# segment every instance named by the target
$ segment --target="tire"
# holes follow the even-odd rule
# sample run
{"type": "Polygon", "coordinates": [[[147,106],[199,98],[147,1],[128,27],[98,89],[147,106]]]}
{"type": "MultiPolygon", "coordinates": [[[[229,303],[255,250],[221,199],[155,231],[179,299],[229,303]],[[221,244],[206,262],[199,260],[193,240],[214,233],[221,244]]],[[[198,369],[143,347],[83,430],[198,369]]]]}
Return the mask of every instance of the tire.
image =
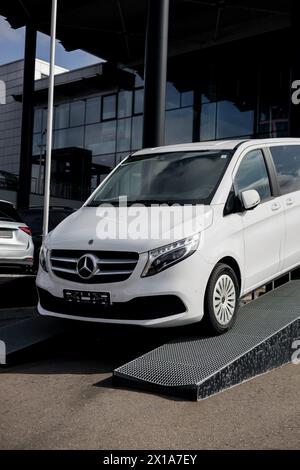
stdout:
{"type": "Polygon", "coordinates": [[[231,329],[235,321],[239,305],[239,295],[240,291],[239,284],[236,274],[230,266],[222,263],[218,263],[212,273],[208,282],[204,302],[204,317],[202,323],[209,332],[215,334],[221,334],[231,329]]]}

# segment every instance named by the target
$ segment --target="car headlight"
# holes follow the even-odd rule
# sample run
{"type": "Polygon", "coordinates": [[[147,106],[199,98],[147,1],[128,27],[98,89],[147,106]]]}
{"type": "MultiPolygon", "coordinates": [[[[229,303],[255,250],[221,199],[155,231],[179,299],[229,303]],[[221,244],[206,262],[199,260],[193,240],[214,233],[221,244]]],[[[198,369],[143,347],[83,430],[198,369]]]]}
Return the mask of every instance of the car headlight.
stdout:
{"type": "Polygon", "coordinates": [[[200,233],[195,235],[175,242],[164,246],[160,248],[149,251],[148,256],[148,260],[141,277],[151,276],[160,272],[185,259],[194,253],[197,249],[199,245],[200,237],[200,233]]]}
{"type": "Polygon", "coordinates": [[[48,251],[49,251],[46,247],[42,245],[41,250],[40,248],[40,253],[39,258],[40,264],[43,270],[47,272],[48,272],[48,251]]]}

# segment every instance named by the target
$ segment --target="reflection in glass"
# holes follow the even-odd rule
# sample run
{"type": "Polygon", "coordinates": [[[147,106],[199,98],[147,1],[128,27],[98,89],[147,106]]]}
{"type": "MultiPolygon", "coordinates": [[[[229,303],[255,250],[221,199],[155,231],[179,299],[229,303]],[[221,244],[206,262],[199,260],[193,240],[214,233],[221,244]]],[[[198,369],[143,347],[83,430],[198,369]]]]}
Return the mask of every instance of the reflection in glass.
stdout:
{"type": "Polygon", "coordinates": [[[203,104],[201,107],[200,130],[200,140],[202,141],[211,140],[216,138],[215,130],[216,114],[216,103],[214,102],[215,103],[211,103],[203,104]]]}
{"type": "Polygon", "coordinates": [[[169,109],[179,108],[180,106],[180,94],[173,84],[169,82],[167,82],[166,91],[166,107],[167,111],[169,109]]]}
{"type": "Polygon", "coordinates": [[[33,135],[33,141],[32,154],[35,155],[40,155],[40,154],[45,152],[46,146],[46,137],[45,133],[38,133],[33,135]]]}
{"type": "Polygon", "coordinates": [[[260,73],[260,98],[259,105],[258,128],[257,130],[260,137],[284,137],[288,136],[289,95],[290,92],[289,87],[289,69],[281,70],[278,67],[278,63],[273,65],[269,65],[260,73]]]}
{"type": "Polygon", "coordinates": [[[170,111],[166,112],[166,118],[165,141],[166,145],[171,144],[184,143],[188,142],[192,142],[193,128],[193,108],[183,108],[178,110],[170,111]]]}
{"type": "Polygon", "coordinates": [[[122,163],[106,182],[95,194],[89,204],[96,206],[103,202],[119,203],[119,196],[126,195],[129,203],[163,203],[172,204],[176,202],[180,204],[189,203],[209,203],[212,198],[220,177],[229,164],[233,152],[219,149],[218,151],[172,152],[149,155],[130,156],[123,165],[122,163]]]}
{"type": "Polygon", "coordinates": [[[268,199],[271,195],[271,191],[269,177],[267,171],[266,166],[263,155],[261,150],[253,150],[248,153],[243,159],[240,165],[237,173],[235,179],[235,187],[238,193],[245,191],[254,189],[258,192],[262,200],[268,199]]]}
{"type": "Polygon", "coordinates": [[[248,111],[240,110],[234,103],[227,101],[222,101],[218,103],[217,124],[217,139],[224,138],[242,136],[249,136],[253,135],[254,129],[254,110],[246,110],[248,111]]]}
{"type": "Polygon", "coordinates": [[[42,112],[43,112],[41,108],[39,109],[35,109],[34,114],[34,128],[33,132],[35,133],[43,131],[42,130],[42,112]]]}
{"type": "Polygon", "coordinates": [[[135,86],[137,87],[144,86],[144,81],[143,79],[139,74],[135,73],[135,86]]]}
{"type": "Polygon", "coordinates": [[[103,96],[102,101],[102,117],[104,120],[113,119],[116,117],[116,95],[106,95],[108,96],[103,96]]]}
{"type": "Polygon", "coordinates": [[[193,106],[194,100],[194,92],[192,91],[188,91],[181,93],[181,107],[192,106],[193,106]]]}
{"type": "Polygon", "coordinates": [[[85,144],[86,148],[92,151],[93,155],[96,155],[115,152],[116,142],[116,121],[109,121],[101,123],[87,126],[86,125],[85,144]]]}
{"type": "Polygon", "coordinates": [[[96,188],[113,168],[115,165],[115,154],[108,154],[110,155],[105,155],[93,157],[92,161],[91,170],[91,189],[93,192],[96,188]]]}
{"type": "MultiPolygon", "coordinates": [[[[47,110],[48,112],[47,108],[44,108],[42,114],[43,114],[42,119],[42,131],[46,130],[47,128],[47,110]]],[[[55,121],[55,116],[56,108],[54,108],[54,119],[55,121]]]]}
{"type": "Polygon", "coordinates": [[[143,116],[134,116],[132,120],[132,140],[131,147],[133,150],[137,150],[142,148],[142,143],[143,123],[143,116]]]}
{"type": "Polygon", "coordinates": [[[84,128],[82,127],[71,128],[62,130],[58,130],[54,132],[54,148],[59,149],[71,147],[83,147],[84,135],[84,128]]]}
{"type": "Polygon", "coordinates": [[[63,104],[56,106],[55,111],[55,129],[60,129],[67,128],[69,125],[69,111],[70,107],[69,103],[65,103],[67,104],[63,104]]]}
{"type": "Polygon", "coordinates": [[[278,176],[278,180],[281,191],[282,194],[286,194],[300,190],[300,145],[288,145],[286,146],[275,146],[270,148],[275,165],[278,176]]]}
{"type": "Polygon", "coordinates": [[[128,119],[122,119],[118,121],[117,134],[117,151],[125,151],[130,149],[131,141],[131,118],[126,118],[128,119]]]}
{"type": "Polygon", "coordinates": [[[117,165],[126,158],[129,154],[129,152],[120,152],[122,153],[117,153],[116,156],[116,165],[117,165]]]}
{"type": "Polygon", "coordinates": [[[86,102],[86,124],[90,124],[95,123],[100,121],[101,113],[101,97],[96,97],[94,98],[88,99],[86,102]]]}
{"type": "Polygon", "coordinates": [[[134,93],[134,114],[139,114],[143,113],[144,99],[144,89],[136,89],[134,93]]]}
{"type": "Polygon", "coordinates": [[[73,101],[70,105],[70,126],[72,127],[79,126],[83,124],[84,124],[85,106],[85,102],[82,100],[74,102],[73,101]]]}
{"type": "Polygon", "coordinates": [[[288,135],[288,105],[284,106],[278,106],[276,105],[272,106],[264,105],[262,104],[259,116],[258,133],[261,138],[266,137],[266,138],[287,137],[288,135]]]}
{"type": "Polygon", "coordinates": [[[119,118],[128,117],[132,115],[132,92],[130,91],[121,91],[118,96],[118,116],[119,118]]]}

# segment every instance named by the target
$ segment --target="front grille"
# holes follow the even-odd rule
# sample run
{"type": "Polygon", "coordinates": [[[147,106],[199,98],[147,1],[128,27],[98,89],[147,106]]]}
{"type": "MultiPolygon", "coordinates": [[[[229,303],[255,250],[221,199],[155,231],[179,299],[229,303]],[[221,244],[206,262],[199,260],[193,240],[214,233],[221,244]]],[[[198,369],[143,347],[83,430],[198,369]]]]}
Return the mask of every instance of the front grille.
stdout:
{"type": "Polygon", "coordinates": [[[162,318],[179,314],[185,312],[186,308],[181,299],[174,295],[162,295],[138,297],[126,302],[118,302],[107,306],[85,303],[72,303],[62,298],[54,296],[44,289],[38,288],[39,297],[42,308],[48,311],[60,314],[84,317],[89,318],[135,320],[145,320],[162,318]]]}
{"type": "Polygon", "coordinates": [[[139,256],[138,253],[132,252],[98,251],[66,250],[52,250],[50,254],[50,263],[52,272],[58,277],[67,280],[79,283],[90,284],[98,284],[120,282],[129,278],[137,264],[139,256]],[[77,273],[77,264],[79,259],[85,254],[90,254],[97,258],[97,270],[93,277],[89,279],[84,279],[77,273]]]}

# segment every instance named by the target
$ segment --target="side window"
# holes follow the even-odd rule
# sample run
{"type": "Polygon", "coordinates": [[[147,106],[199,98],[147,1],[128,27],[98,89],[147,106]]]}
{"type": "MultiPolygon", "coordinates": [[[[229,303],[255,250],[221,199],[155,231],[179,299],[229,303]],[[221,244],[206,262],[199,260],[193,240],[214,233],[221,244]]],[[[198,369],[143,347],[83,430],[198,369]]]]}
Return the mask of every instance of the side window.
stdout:
{"type": "Polygon", "coordinates": [[[271,190],[269,178],[263,154],[261,150],[253,150],[248,153],[243,159],[239,167],[238,171],[236,175],[234,184],[237,195],[244,191],[254,189],[258,192],[260,196],[262,201],[267,199],[271,197],[271,190]]]}
{"type": "Polygon", "coordinates": [[[279,186],[282,194],[288,194],[288,193],[300,190],[300,145],[292,145],[290,146],[286,146],[270,147],[270,149],[275,165],[278,177],[279,186]]]}

